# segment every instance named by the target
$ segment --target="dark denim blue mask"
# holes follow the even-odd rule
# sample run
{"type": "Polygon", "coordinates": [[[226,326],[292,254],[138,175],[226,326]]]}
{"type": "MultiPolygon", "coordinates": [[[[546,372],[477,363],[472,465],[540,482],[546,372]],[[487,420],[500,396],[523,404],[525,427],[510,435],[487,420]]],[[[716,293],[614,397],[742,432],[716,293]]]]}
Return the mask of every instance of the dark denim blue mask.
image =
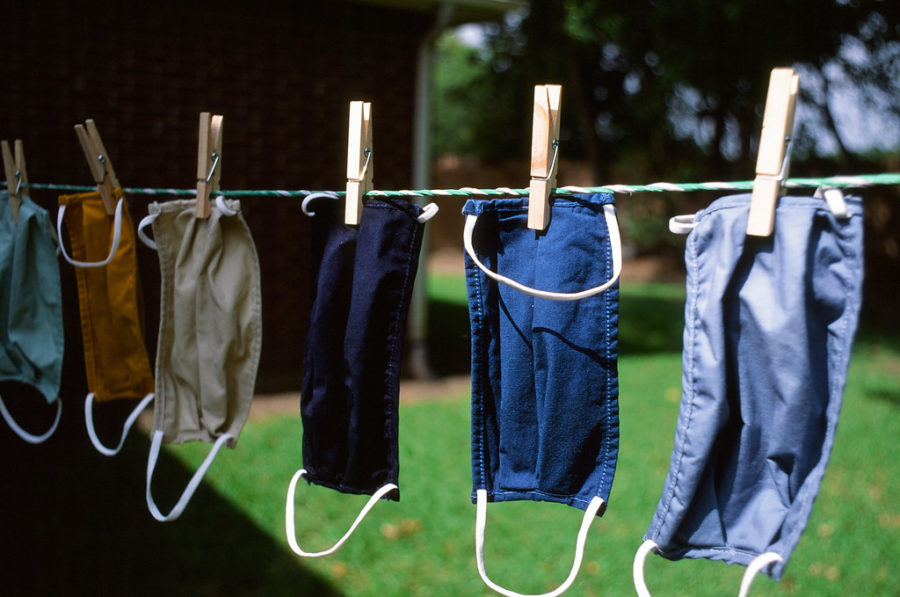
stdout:
{"type": "Polygon", "coordinates": [[[370,199],[365,204],[358,229],[343,224],[343,202],[316,202],[312,241],[313,291],[301,396],[303,467],[291,481],[286,512],[288,539],[296,553],[306,556],[327,555],[339,547],[343,539],[333,549],[314,554],[306,553],[297,546],[293,530],[293,492],[299,478],[346,493],[373,495],[357,523],[379,497],[398,500],[398,418],[399,374],[406,320],[416,273],[423,234],[422,209],[416,204],[370,199]]]}
{"type": "Polygon", "coordinates": [[[764,557],[763,571],[778,580],[807,523],[833,444],[860,300],[863,273],[862,206],[858,199],[847,200],[847,216],[836,215],[821,198],[785,196],[778,201],[774,234],[768,238],[749,237],[745,234],[750,195],[724,197],[696,215],[686,246],[687,286],[683,363],[683,394],[670,468],[659,504],[645,539],[646,545],[668,559],[705,558],[746,565],[764,557]]]}
{"type": "MultiPolygon", "coordinates": [[[[509,595],[487,578],[483,565],[484,503],[517,500],[549,501],[567,504],[586,511],[578,544],[579,553],[591,521],[605,509],[614,476],[618,447],[617,308],[621,253],[612,195],[559,196],[553,203],[549,227],[540,233],[526,228],[528,198],[466,202],[463,212],[467,217],[464,242],[472,343],[472,443],[473,499],[478,505],[476,542],[479,570],[488,586],[509,595]]],[[[580,563],[580,552],[570,575],[560,592],[573,580],[580,563]]]]}

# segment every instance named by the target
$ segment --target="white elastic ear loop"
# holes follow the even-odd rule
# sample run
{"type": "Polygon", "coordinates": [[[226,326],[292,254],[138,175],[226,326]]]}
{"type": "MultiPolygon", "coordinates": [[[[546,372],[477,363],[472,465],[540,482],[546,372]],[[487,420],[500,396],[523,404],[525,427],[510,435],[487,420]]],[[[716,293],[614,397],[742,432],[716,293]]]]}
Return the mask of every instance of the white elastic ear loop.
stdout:
{"type": "Polygon", "coordinates": [[[152,393],[145,396],[129,415],[124,424],[121,438],[117,447],[113,449],[107,447],[101,442],[96,434],[93,419],[92,406],[95,395],[92,392],[87,394],[84,406],[85,421],[88,434],[91,441],[96,450],[102,454],[108,456],[116,455],[121,449],[130,430],[140,414],[154,398],[156,394],[152,393]]]}
{"type": "Polygon", "coordinates": [[[847,219],[851,217],[843,192],[837,188],[828,188],[818,187],[813,197],[825,199],[832,213],[836,218],[843,219],[847,219]]]}
{"type": "Polygon", "coordinates": [[[607,204],[603,208],[609,233],[613,271],[611,278],[604,283],[594,288],[572,293],[563,293],[539,290],[523,285],[518,282],[488,269],[477,257],[474,250],[472,238],[477,219],[476,215],[467,215],[464,230],[464,246],[467,253],[476,265],[489,277],[527,294],[539,298],[564,301],[577,300],[599,294],[613,285],[619,277],[622,267],[622,252],[620,235],[614,206],[607,204]]]}
{"type": "MultiPolygon", "coordinates": [[[[124,201],[124,197],[120,197],[117,203],[114,218],[114,226],[113,237],[108,257],[104,260],[99,262],[80,262],[72,259],[66,252],[62,242],[58,243],[61,253],[65,260],[74,266],[84,268],[103,267],[110,263],[114,257],[118,249],[120,240],[122,225],[122,212],[124,201]]],[[[61,240],[62,237],[62,225],[66,206],[60,204],[57,219],[57,232],[61,240]]]]}
{"type": "Polygon", "coordinates": [[[438,213],[439,209],[438,205],[435,203],[430,203],[423,207],[422,213],[416,218],[418,222],[423,224],[427,222],[431,219],[438,213]]]}
{"type": "Polygon", "coordinates": [[[695,220],[696,214],[691,214],[687,215],[678,215],[669,219],[669,231],[675,234],[687,234],[693,230],[696,225],[695,220]]]}
{"type": "Polygon", "coordinates": [[[754,579],[758,572],[767,566],[774,563],[783,561],[783,558],[778,554],[774,552],[765,552],[754,558],[748,566],[743,576],[739,591],[739,597],[747,597],[749,589],[754,579]]]}
{"type": "Polygon", "coordinates": [[[324,198],[335,200],[339,200],[339,196],[335,192],[328,191],[311,193],[304,198],[301,205],[301,209],[304,214],[310,217],[315,216],[315,213],[309,208],[309,204],[314,200],[324,198]]]}
{"type": "Polygon", "coordinates": [[[650,552],[654,552],[658,549],[658,545],[653,540],[645,540],[637,550],[633,563],[633,581],[638,597],[651,597],[650,593],[647,588],[644,578],[644,564],[647,556],[650,552]]]}
{"type": "Polygon", "coordinates": [[[225,434],[219,437],[210,449],[210,451],[187,485],[181,496],[168,515],[163,515],[155,504],[151,494],[151,481],[160,450],[163,434],[163,430],[155,430],[153,433],[147,468],[146,499],[149,511],[156,520],[162,522],[176,520],[182,513],[198,487],[203,477],[220,449],[226,441],[235,437],[230,434],[225,434]]]}
{"type": "Polygon", "coordinates": [[[156,214],[150,214],[141,219],[138,226],[137,231],[138,236],[145,245],[155,251],[157,251],[158,247],[154,240],[147,236],[144,231],[145,228],[153,223],[159,214],[155,213],[156,214]]]}
{"type": "Polygon", "coordinates": [[[486,574],[484,562],[484,539],[486,523],[486,513],[487,493],[485,489],[478,489],[476,493],[476,558],[479,574],[486,585],[493,590],[508,597],[556,597],[568,589],[575,580],[583,558],[586,539],[590,526],[604,502],[600,497],[593,498],[585,511],[577,537],[573,564],[568,576],[562,584],[552,591],[537,595],[527,595],[511,591],[496,584],[486,574]]]}
{"type": "Polygon", "coordinates": [[[228,207],[224,200],[224,196],[220,195],[215,198],[216,205],[220,212],[224,215],[229,216],[234,216],[239,212],[228,207]]]}
{"type": "Polygon", "coordinates": [[[306,469],[299,469],[292,478],[288,489],[285,510],[285,525],[287,541],[294,552],[302,557],[315,558],[329,555],[337,551],[352,534],[368,513],[384,495],[398,488],[396,484],[388,483],[377,490],[368,500],[348,530],[331,548],[317,552],[307,552],[302,549],[297,542],[295,532],[294,496],[297,483],[306,473],[306,469]]]}
{"type": "Polygon", "coordinates": [[[58,406],[55,419],[49,430],[43,434],[39,435],[35,435],[28,432],[18,425],[7,409],[1,397],[0,398],[0,413],[12,430],[23,440],[31,444],[41,444],[54,434],[61,418],[62,402],[60,398],[55,399],[58,406]]]}

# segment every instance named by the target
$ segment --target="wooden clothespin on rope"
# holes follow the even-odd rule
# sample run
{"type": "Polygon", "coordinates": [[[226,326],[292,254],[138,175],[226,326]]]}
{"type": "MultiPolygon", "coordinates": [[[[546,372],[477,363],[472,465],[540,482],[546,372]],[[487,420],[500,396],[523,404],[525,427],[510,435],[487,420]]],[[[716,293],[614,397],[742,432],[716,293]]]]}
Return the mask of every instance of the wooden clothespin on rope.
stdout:
{"type": "Polygon", "coordinates": [[[195,217],[204,219],[209,217],[211,211],[210,194],[219,191],[221,172],[221,161],[223,142],[222,136],[223,130],[223,115],[212,115],[208,112],[201,112],[199,120],[199,134],[197,172],[197,191],[195,217]]]}
{"type": "Polygon", "coordinates": [[[98,187],[104,207],[108,215],[113,215],[116,207],[115,191],[120,185],[95,123],[92,119],[87,119],[84,125],[79,123],[74,126],[75,131],[89,166],[93,178],[98,187]]]}
{"type": "Polygon", "coordinates": [[[561,85],[536,85],[534,92],[533,123],[529,196],[527,224],[528,229],[545,230],[550,220],[550,196],[556,185],[556,178],[558,167],[561,85]]]}
{"type": "Polygon", "coordinates": [[[370,102],[356,101],[350,101],[347,164],[347,178],[344,222],[348,225],[359,225],[363,206],[363,198],[368,191],[373,190],[373,176],[374,172],[372,110],[370,102]]]}
{"type": "Polygon", "coordinates": [[[753,236],[768,237],[773,233],[777,199],[783,183],[788,174],[796,103],[799,86],[799,76],[790,68],[775,68],[771,73],[759,145],[759,150],[747,226],[747,235],[753,236]]]}
{"type": "Polygon", "coordinates": [[[14,222],[18,224],[18,216],[21,203],[21,193],[22,189],[28,182],[22,141],[18,139],[14,140],[15,155],[14,159],[7,140],[2,140],[2,158],[9,196],[10,207],[14,222]]]}

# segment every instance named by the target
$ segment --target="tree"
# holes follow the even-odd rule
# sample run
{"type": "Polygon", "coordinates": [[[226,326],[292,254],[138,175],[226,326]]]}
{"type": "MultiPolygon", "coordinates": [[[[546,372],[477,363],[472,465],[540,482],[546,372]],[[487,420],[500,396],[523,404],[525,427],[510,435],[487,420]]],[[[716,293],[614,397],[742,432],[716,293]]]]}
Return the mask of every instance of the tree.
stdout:
{"type": "Polygon", "coordinates": [[[851,165],[860,159],[836,120],[837,88],[854,87],[861,100],[884,115],[885,131],[900,139],[900,3],[875,0],[546,0],[534,2],[528,15],[486,28],[486,46],[469,50],[468,63],[476,73],[449,94],[466,105],[463,114],[477,134],[473,149],[487,159],[527,151],[530,128],[530,89],[535,83],[556,82],[564,84],[562,138],[567,156],[582,155],[591,161],[598,180],[606,180],[613,171],[677,178],[747,176],[752,170],[769,72],[773,67],[793,65],[801,74],[801,105],[795,156],[834,152],[836,158],[851,165]]]}

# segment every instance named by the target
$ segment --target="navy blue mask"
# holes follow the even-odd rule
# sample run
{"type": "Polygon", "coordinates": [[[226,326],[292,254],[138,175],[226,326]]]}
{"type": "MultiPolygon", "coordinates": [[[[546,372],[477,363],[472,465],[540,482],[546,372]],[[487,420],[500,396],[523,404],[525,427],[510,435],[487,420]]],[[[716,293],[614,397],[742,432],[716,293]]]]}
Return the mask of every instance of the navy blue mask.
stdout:
{"type": "Polygon", "coordinates": [[[343,224],[343,203],[317,202],[313,228],[314,295],[312,299],[301,395],[303,468],[295,474],[288,493],[286,517],[288,541],[296,553],[305,556],[321,556],[335,552],[379,498],[398,500],[398,423],[399,373],[406,321],[417,269],[425,218],[422,208],[412,203],[370,199],[365,204],[358,229],[343,224]],[[296,482],[301,479],[345,493],[373,495],[347,535],[331,549],[316,553],[304,552],[297,544],[294,532],[293,499],[296,482]]]}

